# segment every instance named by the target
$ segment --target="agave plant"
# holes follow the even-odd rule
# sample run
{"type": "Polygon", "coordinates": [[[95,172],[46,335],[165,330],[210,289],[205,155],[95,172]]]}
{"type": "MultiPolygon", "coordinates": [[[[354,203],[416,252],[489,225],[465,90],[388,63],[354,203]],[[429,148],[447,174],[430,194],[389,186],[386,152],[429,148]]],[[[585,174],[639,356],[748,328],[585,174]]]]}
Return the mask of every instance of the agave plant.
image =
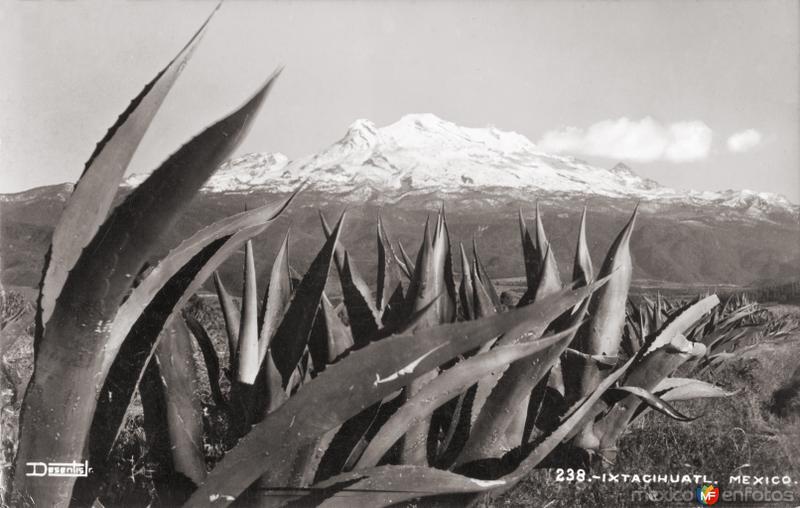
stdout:
{"type": "Polygon", "coordinates": [[[288,233],[274,261],[260,303],[251,238],[267,229],[291,201],[293,196],[224,219],[197,232],[155,263],[152,259],[157,241],[238,142],[273,83],[274,75],[245,105],[186,144],[111,211],[111,204],[127,165],[150,120],[202,35],[205,24],[183,51],[136,98],[97,147],[73,193],[54,234],[38,301],[34,375],[25,396],[14,487],[18,502],[52,506],[93,503],[103,490],[109,457],[137,389],[140,393],[151,456],[161,467],[157,488],[161,502],[191,506],[226,506],[237,500],[265,505],[383,506],[416,498],[449,494],[475,495],[509,489],[565,443],[606,455],[643,404],[685,420],[667,401],[694,394],[682,379],[668,377],[683,361],[704,354],[705,345],[690,340],[692,325],[719,302],[713,295],[685,309],[624,358],[623,331],[632,267],[629,245],[637,212],[618,235],[595,278],[586,240],[586,213],[582,216],[571,283],[564,284],[538,205],[533,236],[519,213],[527,289],[517,307],[506,311],[473,243],[472,261],[460,247],[461,279],[456,279],[445,212],[441,209],[433,227],[427,223],[414,261],[400,243],[395,250],[380,216],[377,225],[378,275],[373,293],[341,239],[344,214],[332,229],[322,216],[322,247],[305,273],[298,276],[290,265],[288,233]],[[213,406],[229,415],[232,446],[210,471],[203,447],[203,416],[197,388],[201,371],[207,373],[213,406]],[[229,361],[226,370],[220,366],[220,353],[204,324],[181,310],[210,277],[214,282],[224,324],[229,361]],[[69,462],[89,459],[94,473],[78,482],[69,477],[42,478],[25,475],[27,462],[69,462]],[[245,247],[242,298],[234,298],[214,271],[232,254],[245,247]],[[197,347],[206,366],[199,371],[192,358],[197,347]],[[340,288],[327,287],[334,264],[340,288]],[[228,390],[219,383],[223,370],[231,382],[228,390]],[[330,299],[341,294],[338,308],[330,299]]]}
{"type": "Polygon", "coordinates": [[[153,351],[163,324],[191,296],[214,268],[243,241],[267,228],[286,206],[291,198],[227,218],[203,229],[164,256],[150,273],[137,278],[155,251],[159,237],[169,228],[196,192],[239,143],[277,76],[277,72],[240,108],[202,132],[174,154],[112,211],[111,205],[126,168],[153,117],[194,50],[207,25],[207,20],[182,51],[151,81],[120,116],[93,153],[55,228],[37,305],[34,372],[24,397],[13,489],[21,502],[31,501],[41,505],[65,506],[70,500],[76,478],[26,476],[28,462],[73,462],[88,457],[96,471],[101,471],[147,359],[153,351]]]}

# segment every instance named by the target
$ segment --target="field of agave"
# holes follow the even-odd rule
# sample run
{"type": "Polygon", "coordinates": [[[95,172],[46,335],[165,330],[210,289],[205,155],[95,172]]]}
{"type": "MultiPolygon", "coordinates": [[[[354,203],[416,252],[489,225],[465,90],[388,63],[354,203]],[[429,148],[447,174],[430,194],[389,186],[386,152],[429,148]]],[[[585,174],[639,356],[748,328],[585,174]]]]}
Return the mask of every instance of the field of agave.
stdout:
{"type": "Polygon", "coordinates": [[[637,212],[624,224],[599,267],[593,267],[585,239],[586,213],[582,218],[570,281],[562,281],[538,208],[531,231],[520,212],[519,225],[528,291],[511,307],[502,301],[473,244],[471,258],[462,246],[453,254],[444,210],[423,230],[421,245],[414,259],[391,240],[379,217],[376,224],[377,280],[371,285],[361,274],[339,235],[346,224],[344,215],[331,227],[322,216],[319,252],[304,275],[291,268],[287,234],[266,282],[259,288],[250,238],[265,232],[294,197],[251,209],[209,225],[154,262],[157,242],[213,172],[236,147],[276,79],[277,73],[244,105],[185,144],[113,210],[112,203],[123,174],[156,111],[196,46],[205,25],[179,55],[136,97],[97,146],[55,229],[36,308],[35,369],[23,400],[15,468],[8,495],[12,504],[46,506],[91,505],[108,487],[108,460],[133,404],[140,402],[151,461],[157,465],[153,498],[163,505],[226,506],[235,502],[271,506],[382,506],[417,499],[436,501],[455,496],[462,502],[509,489],[536,468],[573,457],[597,468],[614,460],[619,439],[634,419],[651,408],[679,420],[691,420],[672,407],[672,401],[730,395],[713,384],[671,374],[688,361],[698,372],[724,360],[732,343],[741,339],[731,328],[753,312],[746,305],[723,310],[714,294],[673,308],[661,301],[631,308],[628,297],[632,268],[629,246],[637,212]],[[206,325],[184,309],[209,279],[214,281],[227,339],[226,352],[216,346],[206,325]],[[229,423],[220,456],[209,461],[199,383],[210,386],[213,412],[229,423]],[[27,462],[70,462],[88,460],[93,470],[87,478],[26,476],[27,462]],[[244,247],[243,294],[234,298],[214,273],[221,263],[244,247]],[[194,350],[200,350],[204,363],[198,370],[194,350]]]}

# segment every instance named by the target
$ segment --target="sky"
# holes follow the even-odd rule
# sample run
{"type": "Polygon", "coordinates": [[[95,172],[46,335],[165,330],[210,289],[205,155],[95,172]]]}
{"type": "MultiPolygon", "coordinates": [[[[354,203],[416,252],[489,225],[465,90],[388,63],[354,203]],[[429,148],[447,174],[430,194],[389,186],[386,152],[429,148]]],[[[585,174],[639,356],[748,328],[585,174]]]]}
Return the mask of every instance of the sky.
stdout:
{"type": "MultiPolygon", "coordinates": [[[[607,168],[624,161],[639,174],[678,189],[719,190],[732,188],[781,193],[797,204],[800,200],[800,83],[800,3],[794,0],[464,1],[385,0],[378,2],[335,0],[257,2],[227,0],[215,16],[206,35],[156,117],[130,166],[129,173],[150,171],[195,134],[242,103],[278,65],[286,66],[250,133],[236,152],[282,152],[293,158],[317,152],[341,138],[352,121],[363,117],[385,126],[410,113],[430,113],[467,127],[493,126],[523,134],[546,151],[572,155],[607,168]]],[[[76,180],[97,142],[141,88],[178,52],[216,5],[211,1],[92,1],[44,2],[0,0],[0,193],[76,180]]]]}

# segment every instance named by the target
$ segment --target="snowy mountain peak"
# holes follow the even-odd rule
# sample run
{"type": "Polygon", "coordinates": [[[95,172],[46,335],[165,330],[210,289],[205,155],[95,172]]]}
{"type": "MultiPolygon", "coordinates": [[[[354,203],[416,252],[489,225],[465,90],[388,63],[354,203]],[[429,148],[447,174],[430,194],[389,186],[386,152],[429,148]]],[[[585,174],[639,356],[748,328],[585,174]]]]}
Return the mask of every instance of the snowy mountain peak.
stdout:
{"type": "Polygon", "coordinates": [[[632,169],[624,163],[620,162],[615,165],[615,166],[611,168],[611,171],[615,173],[626,174],[634,174],[632,169]]]}
{"type": "MultiPolygon", "coordinates": [[[[371,120],[359,119],[350,125],[342,138],[316,154],[292,160],[282,154],[254,153],[226,162],[204,187],[211,192],[289,192],[306,180],[312,188],[355,201],[371,199],[390,201],[412,194],[438,194],[454,196],[465,193],[479,193],[487,197],[527,199],[538,193],[631,198],[648,201],[677,201],[698,205],[709,204],[742,210],[755,217],[776,207],[796,214],[796,207],[780,196],[748,191],[701,192],[695,191],[683,192],[674,190],[639,176],[627,165],[620,163],[607,170],[572,157],[543,153],[525,136],[491,126],[480,128],[460,126],[429,113],[405,115],[392,124],[379,128],[371,120]]],[[[127,185],[137,185],[144,176],[135,175],[126,180],[127,185]]]]}
{"type": "Polygon", "coordinates": [[[372,121],[364,119],[358,119],[350,125],[344,137],[338,142],[354,149],[370,149],[379,143],[378,135],[378,128],[372,121]]]}

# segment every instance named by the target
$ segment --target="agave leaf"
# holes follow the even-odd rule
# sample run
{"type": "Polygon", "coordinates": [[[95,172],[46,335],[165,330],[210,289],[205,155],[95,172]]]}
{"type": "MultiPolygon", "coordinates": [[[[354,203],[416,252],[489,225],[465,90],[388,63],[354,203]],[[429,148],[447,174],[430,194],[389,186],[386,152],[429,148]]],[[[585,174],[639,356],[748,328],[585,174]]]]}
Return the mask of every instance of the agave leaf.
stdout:
{"type": "Polygon", "coordinates": [[[474,292],[474,288],[472,275],[469,261],[464,250],[463,244],[459,244],[460,248],[462,277],[459,289],[460,308],[462,309],[463,319],[470,320],[475,318],[474,292]]]}
{"type": "Polygon", "coordinates": [[[376,298],[376,307],[381,315],[385,313],[391,299],[393,291],[398,282],[397,272],[400,268],[389,237],[383,224],[382,217],[378,213],[377,228],[378,268],[376,298]]]}
{"type": "MultiPolygon", "coordinates": [[[[512,363],[501,377],[481,408],[466,444],[455,463],[456,467],[475,460],[496,458],[521,445],[528,411],[528,403],[532,390],[549,371],[554,363],[572,340],[581,323],[579,322],[556,336],[562,339],[543,352],[528,360],[512,363]]],[[[523,344],[538,341],[525,340],[523,344]]]]}
{"type": "MultiPolygon", "coordinates": [[[[426,222],[423,242],[417,258],[416,269],[409,290],[409,306],[416,312],[429,301],[433,301],[435,308],[425,315],[430,319],[419,324],[419,326],[431,326],[451,322],[456,318],[455,289],[453,278],[449,236],[445,219],[443,208],[438,216],[436,226],[432,236],[429,233],[428,223],[426,222]]],[[[417,465],[427,464],[427,446],[431,423],[427,417],[409,428],[400,451],[400,461],[417,465]]],[[[405,397],[412,397],[424,386],[437,376],[437,372],[434,370],[412,382],[405,392],[405,397]]]]}
{"type": "Polygon", "coordinates": [[[48,506],[62,506],[69,500],[75,477],[42,478],[24,475],[25,464],[30,461],[62,462],[75,460],[75,450],[84,450],[100,390],[121,345],[110,340],[112,324],[119,308],[133,286],[134,278],[155,251],[159,237],[170,228],[180,213],[219,164],[226,159],[244,134],[273,82],[273,77],[244,106],[207,129],[181,148],[118,206],[97,233],[68,275],[49,322],[52,332],[45,331],[39,343],[35,369],[25,397],[15,478],[15,491],[30,496],[40,504],[48,506]],[[39,432],[44,424],[67,429],[59,435],[39,432]]]}
{"type": "MultiPolygon", "coordinates": [[[[373,298],[369,287],[352,262],[348,253],[341,244],[337,243],[334,256],[342,287],[342,292],[349,319],[353,337],[357,345],[361,347],[374,337],[382,325],[380,317],[380,313],[373,303],[373,298]]],[[[331,236],[330,228],[321,212],[319,213],[326,238],[331,236]]]]}
{"type": "MultiPolygon", "coordinates": [[[[471,410],[478,385],[474,383],[449,403],[453,408],[444,414],[443,430],[447,429],[444,435],[439,441],[435,456],[435,466],[442,468],[449,468],[461,450],[469,434],[471,425],[471,410]]],[[[491,349],[483,345],[476,354],[483,354],[491,349]]]]}
{"type": "Polygon", "coordinates": [[[269,284],[265,297],[261,331],[258,340],[258,349],[259,363],[263,362],[271,341],[290,302],[293,288],[289,265],[289,230],[286,235],[272,266],[269,284]]]}
{"type": "MultiPolygon", "coordinates": [[[[535,326],[530,323],[524,323],[520,326],[511,330],[498,339],[496,343],[497,346],[502,346],[514,344],[520,341],[527,340],[541,336],[550,322],[539,322],[535,326]]],[[[495,372],[479,380],[477,390],[473,404],[472,413],[473,424],[480,414],[486,401],[496,386],[498,381],[506,369],[499,369],[495,372]]],[[[566,288],[544,299],[554,298],[571,293],[572,288],[566,288]]],[[[604,278],[597,281],[592,285],[596,288],[606,283],[608,279],[604,278]]]]}
{"type": "Polygon", "coordinates": [[[676,420],[684,422],[689,422],[698,418],[696,417],[692,418],[684,415],[668,403],[665,399],[661,398],[647,390],[639,387],[631,386],[621,386],[614,389],[632,394],[639,398],[650,407],[676,420]]]}
{"type": "Polygon", "coordinates": [[[184,313],[184,317],[186,324],[194,337],[203,356],[208,376],[210,389],[212,397],[216,405],[220,407],[226,406],[227,402],[224,397],[221,390],[219,381],[220,371],[219,359],[213,344],[212,340],[201,323],[192,316],[188,314],[184,313]]]}
{"type": "MultiPolygon", "coordinates": [[[[473,270],[471,276],[473,283],[473,313],[476,318],[484,317],[496,313],[497,309],[493,303],[489,291],[478,275],[480,269],[477,260],[473,265],[473,270]]],[[[490,280],[488,284],[492,284],[490,280]]]]}
{"type": "Polygon", "coordinates": [[[252,241],[248,240],[245,245],[245,256],[243,282],[243,295],[241,305],[241,320],[238,345],[236,378],[237,382],[252,385],[258,373],[260,363],[258,337],[258,300],[254,257],[252,245],[252,241]]]}
{"type": "MultiPolygon", "coordinates": [[[[630,252],[630,241],[638,209],[638,204],[629,221],[611,245],[600,272],[599,277],[609,277],[609,282],[593,296],[588,312],[590,319],[586,329],[578,337],[577,349],[590,355],[604,355],[610,357],[617,357],[622,340],[622,333],[625,322],[625,315],[632,273],[632,262],[630,252]]],[[[603,373],[593,362],[587,362],[576,378],[573,373],[568,372],[568,390],[565,397],[568,401],[577,400],[591,393],[601,380],[603,373]]],[[[596,446],[598,441],[593,430],[593,422],[589,421],[574,444],[587,449],[596,446]]]]}
{"type": "Polygon", "coordinates": [[[410,426],[431,415],[433,411],[473,385],[476,378],[489,374],[493,370],[534,354],[540,353],[545,349],[569,338],[569,333],[563,333],[516,345],[495,348],[489,351],[465,360],[448,369],[424,387],[401,407],[377,433],[358,462],[356,469],[373,467],[377,465],[379,460],[410,426]]]}
{"type": "Polygon", "coordinates": [[[343,214],[296,289],[289,305],[277,330],[270,346],[275,364],[282,377],[284,387],[288,386],[289,380],[305,350],[313,328],[313,324],[327,280],[344,217],[343,214]]]}
{"type": "Polygon", "coordinates": [[[563,287],[553,253],[548,243],[548,246],[542,264],[542,269],[536,290],[534,300],[545,296],[559,290],[563,287]]]}
{"type": "Polygon", "coordinates": [[[699,319],[719,304],[719,298],[715,295],[710,295],[689,306],[668,323],[658,334],[653,340],[643,346],[643,356],[669,343],[676,337],[683,334],[699,319]]]}
{"type": "Polygon", "coordinates": [[[403,287],[402,282],[398,282],[395,287],[392,293],[388,303],[381,316],[381,320],[384,326],[379,335],[384,334],[386,330],[396,329],[399,325],[408,315],[408,310],[406,307],[406,299],[403,287]]]}
{"type": "MultiPolygon", "coordinates": [[[[494,396],[490,395],[484,410],[493,411],[498,403],[504,406],[502,413],[513,418],[499,426],[503,429],[504,445],[502,441],[491,446],[484,442],[484,451],[489,447],[502,448],[508,443],[514,448],[516,442],[521,444],[526,424],[530,402],[530,396],[540,379],[548,374],[552,368],[558,366],[558,357],[568,344],[564,344],[562,348],[554,348],[551,355],[546,355],[540,364],[535,365],[530,362],[520,362],[510,367],[498,384],[494,396]],[[499,396],[503,402],[493,398],[499,396]]],[[[546,253],[542,262],[542,267],[534,301],[558,292],[562,286],[553,255],[548,243],[546,253]]],[[[581,322],[585,309],[580,315],[574,317],[574,322],[581,322]]],[[[475,426],[480,426],[484,421],[480,414],[475,426]]]]}
{"type": "Polygon", "coordinates": [[[415,270],[415,267],[413,262],[408,254],[402,244],[403,243],[397,242],[400,253],[400,257],[396,257],[400,267],[409,280],[411,279],[415,270]]]}
{"type": "Polygon", "coordinates": [[[610,356],[616,356],[618,352],[625,315],[625,310],[631,278],[632,267],[629,244],[638,210],[638,206],[634,211],[629,221],[620,233],[610,248],[600,272],[599,277],[609,277],[609,281],[593,298],[589,311],[590,319],[587,336],[580,349],[588,354],[604,354],[610,356]]]}
{"type": "Polygon", "coordinates": [[[585,285],[594,279],[594,271],[586,237],[586,220],[587,210],[585,206],[581,216],[575,258],[573,268],[573,274],[572,279],[582,281],[585,285]]]}
{"type": "Polygon", "coordinates": [[[288,477],[287,486],[304,488],[310,486],[313,482],[322,460],[336,434],[337,429],[332,429],[321,436],[313,440],[311,444],[305,446],[297,453],[288,473],[288,477]]]}
{"type": "MultiPolygon", "coordinates": [[[[263,473],[278,474],[284,469],[290,451],[339,425],[365,408],[404,387],[412,380],[455,357],[479,346],[489,338],[501,335],[524,322],[551,320],[586,297],[597,287],[593,285],[547,298],[530,306],[479,320],[420,329],[410,333],[388,337],[352,352],[305,385],[281,407],[253,428],[219,463],[189,500],[187,506],[227,506],[263,473]],[[342,387],[347,387],[345,397],[342,387]]],[[[274,487],[281,487],[280,482],[274,482],[274,487]]]]}
{"type": "MultiPolygon", "coordinates": [[[[323,479],[329,477],[349,468],[353,467],[371,437],[396,409],[402,401],[401,391],[397,391],[379,402],[368,407],[349,419],[342,425],[323,460],[318,473],[318,479],[323,479]]],[[[415,313],[403,324],[392,330],[383,329],[382,333],[389,332],[384,338],[396,333],[403,334],[414,330],[428,312],[433,312],[435,305],[435,299],[415,313]]]]}
{"type": "Polygon", "coordinates": [[[189,331],[180,316],[175,316],[164,330],[168,337],[160,341],[153,357],[157,364],[165,403],[164,412],[156,416],[164,419],[168,433],[172,464],[176,472],[181,473],[197,484],[201,483],[206,476],[205,461],[203,450],[203,425],[202,410],[197,393],[199,386],[198,376],[193,357],[192,346],[189,331]]]}
{"type": "MultiPolygon", "coordinates": [[[[666,377],[676,370],[681,364],[693,357],[699,357],[703,355],[706,349],[703,344],[689,341],[681,334],[674,335],[665,328],[664,332],[669,332],[672,337],[670,342],[661,345],[654,349],[650,348],[633,358],[634,364],[624,381],[624,386],[640,388],[650,392],[666,377]]],[[[595,435],[599,440],[600,450],[614,450],[615,444],[624,432],[640,404],[638,394],[629,396],[614,404],[608,412],[594,426],[595,435]]]]}
{"type": "Polygon", "coordinates": [[[132,327],[129,334],[130,338],[124,341],[104,383],[100,392],[96,411],[91,423],[88,445],[88,458],[93,465],[88,478],[79,478],[73,496],[80,500],[79,504],[92,501],[97,495],[96,491],[103,482],[103,476],[110,469],[106,467],[106,461],[110,454],[114,442],[124,426],[125,416],[147,364],[153,355],[160,333],[193,275],[219,251],[226,243],[224,238],[209,244],[166,283],[132,327]]]}
{"type": "Polygon", "coordinates": [[[523,255],[526,277],[527,287],[529,291],[536,287],[538,278],[540,262],[539,255],[537,251],[532,238],[527,228],[521,208],[519,211],[519,224],[523,255]]]}
{"type": "Polygon", "coordinates": [[[657,329],[661,329],[663,322],[663,318],[665,314],[664,310],[664,303],[660,290],[656,296],[656,300],[654,310],[654,327],[657,329]]]}
{"type": "Polygon", "coordinates": [[[478,254],[476,240],[473,236],[473,255],[477,268],[477,278],[473,277],[474,280],[480,280],[487,292],[495,309],[501,308],[500,299],[492,282],[478,254]]]}
{"type": "MultiPolygon", "coordinates": [[[[439,277],[444,272],[438,263],[443,261],[441,253],[435,249],[429,230],[429,218],[425,224],[423,235],[423,241],[418,253],[413,274],[407,296],[407,307],[416,313],[430,304],[434,306],[416,323],[416,329],[435,326],[448,322],[444,313],[446,308],[439,303],[447,297],[442,294],[443,284],[439,277]]],[[[427,444],[431,421],[427,419],[418,423],[408,430],[401,446],[399,462],[406,464],[427,465],[427,444]]],[[[436,377],[437,373],[434,369],[412,381],[403,393],[406,398],[413,397],[420,389],[436,377]]],[[[438,234],[441,222],[439,219],[436,233],[438,234]]]]}
{"type": "Polygon", "coordinates": [[[542,219],[542,214],[538,200],[535,206],[536,217],[535,215],[536,223],[535,245],[540,257],[540,261],[543,263],[545,259],[545,253],[549,247],[549,242],[547,238],[542,219]]]}
{"type": "Polygon", "coordinates": [[[321,301],[321,305],[309,345],[309,349],[316,372],[324,370],[325,366],[334,362],[353,347],[354,341],[349,327],[343,323],[337,315],[333,306],[327,296],[323,293],[321,301]]]}
{"type": "Polygon", "coordinates": [[[726,397],[734,395],[739,391],[728,392],[716,385],[696,379],[686,378],[678,378],[670,377],[663,380],[651,391],[660,396],[662,400],[669,402],[676,401],[691,400],[701,398],[709,398],[726,397]]]}
{"type": "MultiPolygon", "coordinates": [[[[140,142],[169,91],[188,62],[218,7],[218,5],[189,41],[168,65],[156,75],[132,101],[98,144],[85,166],[84,170],[65,207],[54,230],[49,253],[45,260],[46,271],[42,281],[39,304],[39,324],[44,326],[48,322],[70,271],[106,218],[124,174],[140,142]]],[[[41,326],[37,333],[37,340],[42,334],[41,326]]]]}
{"type": "Polygon", "coordinates": [[[295,196],[296,192],[286,199],[226,218],[203,229],[182,243],[165,257],[139,284],[120,308],[113,323],[109,344],[122,344],[120,352],[109,370],[109,376],[101,392],[96,416],[92,424],[90,444],[90,457],[97,466],[94,470],[100,472],[99,461],[104,460],[123,423],[123,418],[145,364],[155,345],[161,326],[174,309],[181,309],[189,299],[222,263],[248,239],[264,231],[282,212],[295,196]]]}
{"type": "Polygon", "coordinates": [[[530,451],[513,472],[501,478],[509,487],[515,484],[529,475],[532,470],[543,460],[576,428],[582,427],[588,419],[592,418],[596,404],[609,388],[621,377],[625,374],[633,362],[632,359],[604,379],[591,394],[574,405],[572,410],[566,415],[561,424],[550,433],[542,436],[532,443],[526,446],[530,451]]]}
{"type": "Polygon", "coordinates": [[[370,339],[374,338],[383,325],[380,317],[380,313],[371,302],[371,294],[363,280],[356,269],[348,252],[345,251],[343,266],[343,271],[339,274],[342,282],[344,301],[354,340],[357,346],[360,347],[368,343],[370,339]]]}
{"type": "Polygon", "coordinates": [[[241,318],[239,309],[237,308],[234,300],[225,287],[221,278],[217,272],[214,272],[213,279],[225,326],[226,333],[228,340],[229,364],[232,372],[234,369],[234,361],[237,356],[238,338],[239,331],[241,324],[241,318]]]}
{"type": "Polygon", "coordinates": [[[440,307],[441,322],[453,322],[456,318],[456,291],[452,260],[451,246],[445,213],[443,205],[438,217],[437,225],[433,235],[433,250],[432,254],[434,271],[434,279],[437,285],[437,289],[443,296],[437,303],[440,307]]]}
{"type": "Polygon", "coordinates": [[[624,373],[629,363],[604,380],[590,396],[578,403],[568,417],[554,431],[527,447],[528,453],[514,471],[494,480],[479,479],[436,469],[413,466],[385,466],[346,473],[313,486],[320,489],[319,494],[298,499],[298,507],[311,502],[319,506],[387,506],[394,503],[444,494],[465,494],[491,491],[498,492],[507,490],[524,478],[561,443],[568,432],[587,418],[599,398],[624,373]]]}

